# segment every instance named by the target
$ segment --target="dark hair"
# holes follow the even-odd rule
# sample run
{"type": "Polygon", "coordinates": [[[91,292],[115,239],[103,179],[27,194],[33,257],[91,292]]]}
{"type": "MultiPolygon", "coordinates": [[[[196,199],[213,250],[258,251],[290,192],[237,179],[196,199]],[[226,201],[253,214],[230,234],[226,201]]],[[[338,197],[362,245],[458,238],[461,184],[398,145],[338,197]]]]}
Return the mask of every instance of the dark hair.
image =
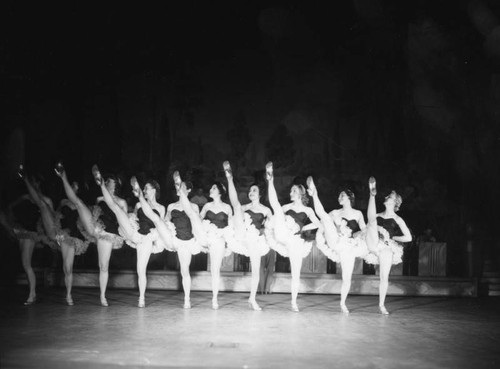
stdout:
{"type": "Polygon", "coordinates": [[[341,193],[344,192],[350,201],[352,207],[354,207],[355,201],[355,196],[353,192],[349,189],[343,189],[339,192],[341,193]]]}
{"type": "Polygon", "coordinates": [[[227,192],[226,188],[221,182],[217,181],[215,181],[214,184],[218,189],[221,196],[221,198],[225,196],[227,192]]]}
{"type": "Polygon", "coordinates": [[[193,183],[190,181],[184,181],[185,185],[187,190],[192,190],[193,188],[193,183]]]}
{"type": "Polygon", "coordinates": [[[107,174],[103,175],[104,184],[105,183],[109,180],[113,180],[115,183],[115,193],[117,196],[120,192],[121,188],[121,181],[116,175],[112,174],[107,174]]]}
{"type": "Polygon", "coordinates": [[[258,182],[255,182],[250,185],[249,189],[254,186],[258,188],[260,197],[262,199],[267,196],[267,193],[266,188],[262,183],[258,182]]]}
{"type": "Polygon", "coordinates": [[[158,201],[160,198],[160,187],[159,183],[155,180],[151,179],[148,179],[145,183],[145,184],[149,184],[151,187],[155,189],[155,199],[158,201]]]}

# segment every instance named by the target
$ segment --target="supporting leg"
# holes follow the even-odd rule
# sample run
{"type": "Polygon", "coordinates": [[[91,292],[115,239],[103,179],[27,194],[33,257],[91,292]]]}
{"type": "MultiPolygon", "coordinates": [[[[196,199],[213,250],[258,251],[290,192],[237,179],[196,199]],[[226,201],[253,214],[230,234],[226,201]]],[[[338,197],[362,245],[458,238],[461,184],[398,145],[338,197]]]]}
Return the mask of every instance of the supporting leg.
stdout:
{"type": "Polygon", "coordinates": [[[65,276],[66,296],[66,301],[69,306],[73,305],[72,294],[71,295],[72,290],[73,276],[73,268],[75,252],[74,248],[63,241],[61,245],[62,256],[63,260],[63,271],[65,276]]]}
{"type": "Polygon", "coordinates": [[[32,260],[32,256],[35,245],[35,241],[31,239],[22,239],[19,241],[21,250],[21,258],[22,264],[26,274],[28,280],[29,290],[29,294],[28,298],[24,304],[26,305],[30,305],[36,302],[36,277],[31,264],[32,260]]]}

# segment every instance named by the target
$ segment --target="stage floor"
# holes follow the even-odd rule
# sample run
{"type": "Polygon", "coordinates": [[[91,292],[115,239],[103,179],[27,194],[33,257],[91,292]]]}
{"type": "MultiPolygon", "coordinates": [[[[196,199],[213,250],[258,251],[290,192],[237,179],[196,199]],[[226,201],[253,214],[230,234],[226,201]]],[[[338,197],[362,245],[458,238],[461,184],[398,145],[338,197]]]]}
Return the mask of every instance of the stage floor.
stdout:
{"type": "Polygon", "coordinates": [[[43,368],[113,368],[117,367],[220,368],[470,368],[494,368],[500,366],[500,298],[388,297],[386,306],[392,315],[384,317],[378,313],[376,296],[353,296],[347,299],[351,314],[347,316],[339,313],[339,295],[299,295],[300,314],[290,311],[290,294],[259,295],[258,300],[264,311],[253,311],[247,308],[247,293],[220,293],[220,310],[211,310],[211,294],[207,292],[192,292],[192,310],[182,309],[183,294],[175,291],[147,291],[146,308],[137,308],[137,290],[109,290],[108,296],[109,307],[100,307],[97,288],[76,288],[73,294],[75,305],[70,307],[65,305],[63,288],[45,288],[39,292],[39,303],[28,307],[21,305],[26,293],[26,286],[3,292],[5,299],[0,308],[0,368],[22,367],[43,368]]]}

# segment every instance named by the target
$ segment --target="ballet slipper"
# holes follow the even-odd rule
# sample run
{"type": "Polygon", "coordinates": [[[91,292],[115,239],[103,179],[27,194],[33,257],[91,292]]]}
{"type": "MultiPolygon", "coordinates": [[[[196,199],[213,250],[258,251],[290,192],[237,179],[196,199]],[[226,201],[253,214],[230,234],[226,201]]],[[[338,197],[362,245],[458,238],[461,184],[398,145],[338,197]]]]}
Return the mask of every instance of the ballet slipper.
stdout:
{"type": "Polygon", "coordinates": [[[316,193],[316,187],[313,179],[310,175],[309,177],[307,177],[306,183],[308,187],[308,192],[310,196],[314,196],[316,193]]]}
{"type": "Polygon", "coordinates": [[[60,177],[64,177],[63,176],[65,172],[65,169],[61,161],[60,161],[56,163],[56,167],[54,169],[55,173],[60,177]]]}
{"type": "Polygon", "coordinates": [[[92,173],[95,181],[98,186],[101,186],[103,181],[102,178],[101,174],[97,165],[93,165],[92,168],[92,173]]]}
{"type": "Polygon", "coordinates": [[[370,177],[369,180],[369,185],[370,195],[375,196],[376,196],[377,192],[376,185],[376,181],[374,177],[370,177]]]}
{"type": "Polygon", "coordinates": [[[389,315],[389,313],[385,307],[384,305],[380,305],[379,308],[380,313],[383,315],[389,315]]]}
{"type": "Polygon", "coordinates": [[[260,311],[263,309],[257,304],[258,303],[254,300],[249,299],[248,301],[248,305],[250,309],[252,309],[256,311],[260,311]]]}
{"type": "Polygon", "coordinates": [[[223,164],[223,168],[227,179],[229,179],[233,177],[232,170],[229,161],[224,161],[223,164]]]}
{"type": "Polygon", "coordinates": [[[266,179],[269,181],[273,179],[273,164],[271,161],[267,163],[265,169],[266,167],[266,179]]]}
{"type": "Polygon", "coordinates": [[[349,314],[349,310],[348,309],[344,303],[341,303],[340,306],[342,313],[347,315],[349,314]]]}
{"type": "Polygon", "coordinates": [[[178,192],[181,186],[182,181],[180,175],[178,171],[175,171],[173,174],[173,178],[175,187],[178,192]]]}
{"type": "Polygon", "coordinates": [[[141,195],[141,190],[138,182],[136,177],[134,176],[132,176],[130,180],[131,188],[132,186],[132,191],[135,197],[139,198],[141,195]]]}
{"type": "Polygon", "coordinates": [[[26,176],[24,166],[23,164],[20,164],[19,167],[17,174],[21,179],[25,179],[25,174],[26,176]]]}

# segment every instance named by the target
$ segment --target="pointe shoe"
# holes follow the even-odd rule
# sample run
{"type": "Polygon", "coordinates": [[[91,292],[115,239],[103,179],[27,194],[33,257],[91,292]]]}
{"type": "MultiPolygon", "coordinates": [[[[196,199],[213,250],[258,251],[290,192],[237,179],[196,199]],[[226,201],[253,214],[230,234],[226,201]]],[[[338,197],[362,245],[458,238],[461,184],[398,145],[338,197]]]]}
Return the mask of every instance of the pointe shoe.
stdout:
{"type": "Polygon", "coordinates": [[[291,310],[294,312],[298,312],[300,311],[297,304],[296,303],[292,303],[291,306],[291,310]]]}
{"type": "Polygon", "coordinates": [[[308,176],[310,177],[307,177],[306,183],[308,187],[308,191],[310,196],[314,196],[316,193],[316,189],[315,184],[313,180],[312,176],[308,176]]]}
{"type": "Polygon", "coordinates": [[[55,173],[60,177],[62,177],[65,171],[64,167],[61,161],[60,161],[56,163],[56,167],[54,169],[55,173]]]}
{"type": "Polygon", "coordinates": [[[186,309],[191,309],[191,305],[190,300],[188,300],[184,301],[184,303],[183,308],[186,309]]]}
{"type": "Polygon", "coordinates": [[[18,170],[17,175],[22,179],[26,178],[25,177],[25,172],[24,165],[22,164],[20,164],[18,170]]]}
{"type": "Polygon", "coordinates": [[[376,181],[374,177],[370,177],[369,180],[369,185],[370,195],[375,196],[376,196],[377,192],[376,185],[376,181]]]}
{"type": "Polygon", "coordinates": [[[249,308],[250,308],[256,311],[261,311],[262,309],[257,303],[255,300],[250,300],[249,298],[248,303],[249,308]]]}
{"type": "Polygon", "coordinates": [[[380,305],[379,308],[380,313],[384,315],[389,315],[389,313],[385,307],[384,305],[380,305]]]}
{"type": "Polygon", "coordinates": [[[232,178],[232,170],[229,161],[224,161],[223,164],[223,168],[227,179],[232,178]]]}
{"type": "Polygon", "coordinates": [[[101,174],[97,165],[93,165],[92,168],[92,173],[95,181],[98,186],[101,186],[102,184],[102,178],[101,174]]]}
{"type": "Polygon", "coordinates": [[[139,298],[138,303],[138,307],[141,308],[145,308],[145,299],[143,298],[139,298]]]}
{"type": "Polygon", "coordinates": [[[347,315],[348,313],[349,315],[349,311],[345,304],[340,304],[340,306],[342,313],[347,315]]]}
{"type": "Polygon", "coordinates": [[[219,309],[219,305],[217,300],[212,300],[212,308],[213,310],[217,310],[219,309]]]}
{"type": "Polygon", "coordinates": [[[74,302],[71,296],[70,297],[66,297],[66,302],[68,306],[73,306],[74,304],[74,302]]]}
{"type": "Polygon", "coordinates": [[[101,306],[106,307],[108,307],[109,306],[106,298],[105,297],[101,297],[100,302],[101,302],[101,306]]]}
{"type": "Polygon", "coordinates": [[[273,164],[271,161],[267,163],[265,169],[266,167],[266,179],[269,181],[273,179],[273,164]]]}
{"type": "Polygon", "coordinates": [[[141,193],[141,190],[138,182],[136,177],[134,176],[132,176],[130,180],[131,188],[132,186],[132,191],[135,197],[139,198],[141,193]]]}
{"type": "Polygon", "coordinates": [[[173,178],[175,187],[177,191],[179,191],[181,186],[182,181],[180,175],[178,171],[175,171],[173,174],[173,178]]]}
{"type": "Polygon", "coordinates": [[[28,306],[33,305],[37,302],[36,297],[36,296],[34,297],[29,297],[23,304],[23,305],[28,306]]]}

